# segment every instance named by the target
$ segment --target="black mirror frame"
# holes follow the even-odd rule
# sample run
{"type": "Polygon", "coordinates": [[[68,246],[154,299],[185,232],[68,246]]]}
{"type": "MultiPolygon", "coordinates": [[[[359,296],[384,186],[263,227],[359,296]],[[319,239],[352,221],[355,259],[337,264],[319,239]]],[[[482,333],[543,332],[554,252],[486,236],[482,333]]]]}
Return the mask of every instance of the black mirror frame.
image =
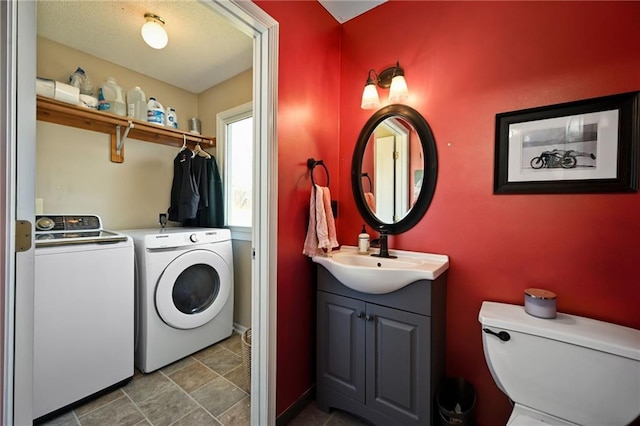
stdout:
{"type": "Polygon", "coordinates": [[[414,109],[405,105],[393,104],[382,108],[374,113],[365,124],[358,137],[353,155],[351,172],[352,190],[358,211],[369,226],[381,232],[391,234],[397,234],[405,232],[413,227],[422,219],[433,199],[436,184],[438,163],[436,146],[434,137],[429,125],[421,114],[414,109]],[[366,203],[361,175],[363,155],[367,144],[372,134],[379,124],[388,118],[394,118],[399,117],[412,124],[420,139],[423,152],[424,167],[423,184],[419,195],[414,205],[403,219],[395,223],[383,223],[371,212],[366,203]]]}

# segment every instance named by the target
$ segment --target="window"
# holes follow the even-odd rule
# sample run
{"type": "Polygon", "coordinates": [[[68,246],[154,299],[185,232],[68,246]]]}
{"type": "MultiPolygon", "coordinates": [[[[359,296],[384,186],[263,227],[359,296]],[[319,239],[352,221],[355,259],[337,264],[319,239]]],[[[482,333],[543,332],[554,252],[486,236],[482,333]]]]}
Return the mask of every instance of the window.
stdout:
{"type": "Polygon", "coordinates": [[[225,225],[231,228],[233,239],[251,240],[252,215],[253,163],[253,125],[252,102],[222,112],[217,115],[217,145],[218,159],[221,168],[225,198],[225,225]]]}

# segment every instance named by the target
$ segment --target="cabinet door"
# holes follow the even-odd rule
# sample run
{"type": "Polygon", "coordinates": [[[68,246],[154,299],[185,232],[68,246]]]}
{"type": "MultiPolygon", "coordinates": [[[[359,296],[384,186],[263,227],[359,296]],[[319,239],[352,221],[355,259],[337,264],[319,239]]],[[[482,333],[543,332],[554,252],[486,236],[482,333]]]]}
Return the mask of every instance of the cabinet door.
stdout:
{"type": "Polygon", "coordinates": [[[365,367],[365,323],[364,319],[365,309],[365,303],[361,301],[328,293],[318,291],[317,311],[318,321],[317,327],[318,333],[317,340],[317,382],[324,385],[358,401],[364,403],[365,367]]]}
{"type": "Polygon", "coordinates": [[[429,389],[430,359],[430,319],[429,317],[367,303],[366,351],[367,355],[367,386],[366,397],[368,406],[406,425],[430,424],[432,405],[429,389]]]}

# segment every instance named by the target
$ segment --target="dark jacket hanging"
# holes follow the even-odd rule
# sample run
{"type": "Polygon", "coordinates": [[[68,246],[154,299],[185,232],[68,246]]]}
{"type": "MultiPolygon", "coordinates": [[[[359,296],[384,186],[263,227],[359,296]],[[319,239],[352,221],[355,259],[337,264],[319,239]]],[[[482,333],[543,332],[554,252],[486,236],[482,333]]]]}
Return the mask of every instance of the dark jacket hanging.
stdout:
{"type": "Polygon", "coordinates": [[[168,210],[168,220],[182,223],[195,218],[198,211],[200,197],[198,189],[192,173],[192,152],[187,149],[182,149],[174,159],[174,174],[171,191],[170,202],[170,206],[168,210]]]}
{"type": "Polygon", "coordinates": [[[193,158],[192,171],[200,196],[198,210],[194,219],[186,221],[183,225],[190,226],[220,228],[224,226],[224,206],[223,202],[224,196],[222,182],[215,157],[207,158],[197,156],[193,158]]]}

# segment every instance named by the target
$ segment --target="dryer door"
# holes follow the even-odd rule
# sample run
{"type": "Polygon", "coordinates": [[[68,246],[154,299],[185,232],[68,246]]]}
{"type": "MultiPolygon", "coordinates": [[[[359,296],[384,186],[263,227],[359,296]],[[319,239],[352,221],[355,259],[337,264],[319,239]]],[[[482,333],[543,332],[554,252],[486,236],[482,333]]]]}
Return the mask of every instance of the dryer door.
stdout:
{"type": "Polygon", "coordinates": [[[159,315],[163,321],[174,328],[183,329],[190,329],[199,327],[211,321],[223,308],[229,297],[232,285],[230,268],[218,254],[207,250],[192,250],[177,257],[167,266],[160,277],[156,288],[155,301],[159,315]]]}

